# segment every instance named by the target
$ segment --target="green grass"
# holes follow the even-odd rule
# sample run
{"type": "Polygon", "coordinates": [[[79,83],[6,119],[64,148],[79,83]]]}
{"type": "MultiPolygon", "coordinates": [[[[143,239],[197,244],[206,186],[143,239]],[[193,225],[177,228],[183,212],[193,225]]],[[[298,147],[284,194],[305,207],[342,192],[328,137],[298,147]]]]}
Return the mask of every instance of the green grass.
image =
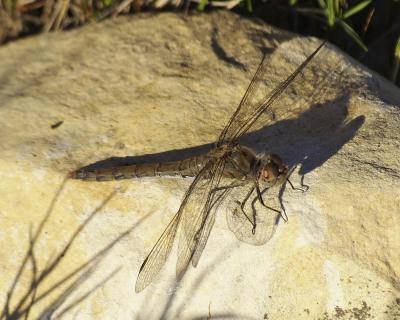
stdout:
{"type": "Polygon", "coordinates": [[[397,41],[396,46],[394,50],[394,57],[395,57],[394,61],[394,65],[392,74],[391,79],[394,83],[395,82],[399,74],[400,64],[400,36],[399,36],[397,41]]]}
{"type": "MultiPolygon", "coordinates": [[[[245,16],[257,17],[273,25],[305,35],[315,36],[326,39],[335,44],[363,63],[399,85],[400,81],[399,70],[400,0],[189,0],[181,0],[179,6],[182,11],[189,9],[200,11],[209,11],[221,8],[234,11],[245,16]]],[[[166,10],[177,10],[169,3],[160,9],[157,4],[157,0],[146,2],[142,0],[0,0],[0,43],[37,33],[74,28],[90,22],[97,21],[121,14],[134,14],[139,11],[166,10]]]]}

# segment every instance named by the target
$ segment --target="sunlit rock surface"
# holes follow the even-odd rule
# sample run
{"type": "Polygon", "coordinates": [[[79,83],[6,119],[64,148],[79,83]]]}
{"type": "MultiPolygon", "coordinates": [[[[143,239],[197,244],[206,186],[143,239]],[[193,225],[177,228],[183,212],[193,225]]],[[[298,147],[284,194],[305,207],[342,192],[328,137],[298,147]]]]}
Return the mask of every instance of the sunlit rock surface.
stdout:
{"type": "MultiPolygon", "coordinates": [[[[297,186],[303,183],[311,188],[305,193],[287,188],[282,199],[290,221],[279,221],[271,240],[260,246],[243,243],[230,231],[225,216],[226,207],[222,208],[198,267],[190,268],[179,285],[175,281],[176,249],[158,278],[140,294],[133,292],[140,265],[175,212],[191,178],[154,178],[98,183],[64,179],[71,170],[113,157],[134,157],[196,147],[214,142],[238,104],[263,54],[268,54],[272,63],[264,84],[271,88],[293,70],[320,43],[315,39],[301,38],[253,20],[247,20],[230,13],[182,17],[174,14],[144,15],[116,19],[69,32],[45,35],[15,42],[0,48],[0,242],[0,300],[2,319],[37,318],[90,319],[208,319],[393,319],[400,314],[400,170],[399,162],[400,91],[328,44],[294,85],[286,92],[277,108],[275,123],[259,121],[244,141],[259,152],[278,152],[289,166],[298,165],[290,180],[297,186]],[[299,108],[287,118],[284,113],[294,105],[299,108]]],[[[164,154],[160,157],[191,155],[196,149],[164,154]]],[[[110,163],[121,163],[132,158],[112,159],[110,163]]]]}

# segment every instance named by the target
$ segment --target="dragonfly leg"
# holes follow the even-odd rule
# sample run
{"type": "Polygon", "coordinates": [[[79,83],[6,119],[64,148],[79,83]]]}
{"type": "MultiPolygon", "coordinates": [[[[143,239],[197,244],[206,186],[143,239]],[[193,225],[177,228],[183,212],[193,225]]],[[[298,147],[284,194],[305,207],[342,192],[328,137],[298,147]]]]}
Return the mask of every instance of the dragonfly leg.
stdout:
{"type": "Polygon", "coordinates": [[[262,198],[262,194],[258,183],[256,180],[255,185],[255,186],[257,193],[257,197],[261,204],[265,207],[266,207],[266,206],[262,198]]]}
{"type": "MultiPolygon", "coordinates": [[[[258,201],[266,208],[279,214],[282,215],[282,211],[269,206],[264,203],[264,201],[261,201],[260,198],[262,199],[262,195],[270,188],[268,187],[264,189],[263,190],[263,191],[258,190],[257,193],[257,197],[255,197],[252,201],[251,205],[253,214],[253,218],[255,222],[256,220],[257,212],[255,208],[255,203],[258,201]]],[[[282,207],[283,212],[285,212],[283,206],[282,207]]],[[[254,230],[253,235],[255,232],[255,227],[254,230]]],[[[285,218],[284,220],[286,221],[285,218]]],[[[256,227],[256,222],[255,225],[256,227]]]]}
{"type": "Polygon", "coordinates": [[[253,222],[251,219],[246,213],[244,209],[246,203],[250,197],[253,192],[255,187],[253,186],[249,191],[245,197],[243,201],[240,201],[236,200],[236,202],[239,206],[241,212],[250,223],[252,225],[253,229],[252,228],[252,233],[255,234],[256,222],[254,214],[253,215],[253,222]]]}
{"type": "MultiPolygon", "coordinates": [[[[281,213],[281,211],[272,207],[268,206],[264,204],[263,205],[264,207],[272,211],[279,213],[281,213]]],[[[253,199],[252,202],[252,206],[254,206],[257,201],[259,201],[258,197],[257,197],[253,199]]],[[[254,210],[255,212],[255,207],[254,210]]]]}

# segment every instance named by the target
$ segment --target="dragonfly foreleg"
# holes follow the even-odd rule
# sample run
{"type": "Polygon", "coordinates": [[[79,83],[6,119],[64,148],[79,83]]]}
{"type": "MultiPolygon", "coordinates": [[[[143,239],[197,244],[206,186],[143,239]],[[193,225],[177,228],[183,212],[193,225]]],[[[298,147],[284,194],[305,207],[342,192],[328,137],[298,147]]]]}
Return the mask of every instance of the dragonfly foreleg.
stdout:
{"type": "MultiPolygon", "coordinates": [[[[257,201],[259,201],[258,197],[254,198],[252,201],[252,205],[253,213],[255,214],[256,211],[254,206],[257,201]]],[[[281,211],[277,209],[271,207],[264,204],[263,204],[265,208],[266,208],[275,212],[280,213],[281,213],[281,211]]]]}
{"type": "MultiPolygon", "coordinates": [[[[253,211],[254,226],[252,232],[254,235],[257,223],[257,211],[255,207],[255,203],[258,201],[266,208],[277,213],[282,214],[280,210],[276,209],[265,204],[263,200],[262,199],[262,195],[271,187],[268,187],[263,190],[264,191],[257,190],[257,196],[253,198],[252,203],[251,201],[252,213],[253,211]]],[[[258,183],[255,188],[257,189],[258,185],[258,183]]]]}
{"type": "Polygon", "coordinates": [[[266,206],[262,198],[262,194],[257,180],[255,183],[255,188],[257,192],[257,197],[261,204],[265,207],[266,207],[266,206]]]}

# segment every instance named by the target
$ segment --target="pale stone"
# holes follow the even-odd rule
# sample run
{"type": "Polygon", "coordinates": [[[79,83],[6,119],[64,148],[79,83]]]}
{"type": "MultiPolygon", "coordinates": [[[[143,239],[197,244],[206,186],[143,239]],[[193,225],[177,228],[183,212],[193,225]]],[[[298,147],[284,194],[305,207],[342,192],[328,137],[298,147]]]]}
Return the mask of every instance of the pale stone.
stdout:
{"type": "Polygon", "coordinates": [[[143,293],[135,294],[134,287],[139,267],[176,210],[191,178],[153,178],[99,183],[68,180],[62,189],[53,208],[50,204],[67,173],[81,166],[112,157],[135,156],[197,146],[214,142],[238,104],[265,50],[274,63],[264,83],[270,88],[293,70],[320,43],[315,39],[301,38],[255,21],[220,12],[185,17],[177,14],[143,15],[121,18],[63,33],[43,35],[8,44],[0,49],[0,146],[0,241],[0,306],[6,306],[7,293],[11,295],[8,312],[26,311],[32,296],[16,308],[31,284],[71,240],[74,233],[114,189],[116,193],[79,233],[63,257],[43,279],[39,278],[29,318],[60,316],[64,319],[177,319],[201,318],[276,319],[394,319],[400,312],[400,176],[399,168],[400,92],[377,75],[367,70],[331,45],[327,45],[300,78],[281,98],[284,103],[276,110],[278,121],[292,104],[302,106],[294,116],[266,128],[261,119],[245,141],[259,151],[279,153],[289,165],[300,164],[291,179],[298,186],[301,173],[310,189],[304,193],[289,189],[284,193],[284,202],[289,219],[287,223],[280,221],[271,240],[259,247],[239,241],[229,229],[222,208],[197,268],[190,268],[178,286],[175,282],[176,249],[157,278],[143,293]],[[33,237],[50,206],[50,214],[33,248],[35,264],[30,259],[13,291],[12,285],[29,247],[29,229],[33,237]],[[86,263],[105,248],[109,249],[97,259],[99,263],[70,288],[77,275],[59,284],[63,278],[86,263]],[[57,129],[50,128],[59,121],[64,121],[57,129]]]}

